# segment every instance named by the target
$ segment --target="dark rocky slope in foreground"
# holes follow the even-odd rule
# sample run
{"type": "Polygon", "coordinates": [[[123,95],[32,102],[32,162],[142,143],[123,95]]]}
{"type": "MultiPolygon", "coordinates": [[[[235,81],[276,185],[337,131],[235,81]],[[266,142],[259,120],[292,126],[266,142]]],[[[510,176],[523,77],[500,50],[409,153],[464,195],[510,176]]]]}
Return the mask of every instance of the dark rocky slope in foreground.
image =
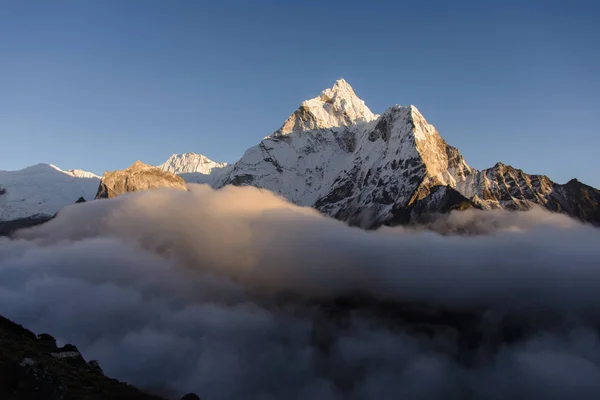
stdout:
{"type": "Polygon", "coordinates": [[[52,336],[45,334],[37,335],[0,315],[0,399],[5,400],[98,400],[102,399],[161,400],[161,398],[148,394],[122,382],[105,376],[96,361],[86,362],[74,345],[68,345],[58,348],[52,336]]]}

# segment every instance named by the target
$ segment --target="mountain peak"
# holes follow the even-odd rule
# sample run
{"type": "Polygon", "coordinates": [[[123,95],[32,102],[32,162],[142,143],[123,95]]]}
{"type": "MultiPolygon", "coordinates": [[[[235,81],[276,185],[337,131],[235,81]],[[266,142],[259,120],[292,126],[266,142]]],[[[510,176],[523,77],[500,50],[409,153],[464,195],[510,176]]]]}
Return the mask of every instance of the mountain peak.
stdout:
{"type": "Polygon", "coordinates": [[[223,168],[227,166],[227,163],[221,162],[216,162],[201,154],[197,154],[192,152],[181,154],[174,154],[166,161],[157,167],[166,171],[177,174],[188,173],[195,173],[210,174],[213,169],[218,168],[223,168]]]}
{"type": "Polygon", "coordinates": [[[100,182],[95,199],[107,198],[111,198],[124,193],[164,187],[185,190],[187,189],[185,182],[182,178],[174,174],[152,166],[137,160],[134,164],[124,170],[110,171],[105,172],[100,182]]]}
{"type": "Polygon", "coordinates": [[[336,80],[333,86],[322,91],[321,96],[327,96],[331,98],[337,96],[348,99],[357,98],[357,97],[351,85],[344,79],[340,78],[340,79],[336,80]]]}
{"type": "Polygon", "coordinates": [[[347,81],[343,78],[339,78],[341,79],[336,80],[334,84],[334,87],[338,87],[345,86],[350,88],[351,90],[351,87],[347,81]]]}
{"type": "Polygon", "coordinates": [[[369,122],[379,117],[372,113],[362,100],[356,95],[352,87],[342,78],[337,80],[331,88],[323,90],[319,96],[302,102],[300,106],[285,122],[279,130],[274,133],[274,136],[280,136],[317,129],[328,129],[338,127],[354,125],[369,122]]]}
{"type": "Polygon", "coordinates": [[[132,169],[143,169],[152,168],[152,166],[143,162],[139,160],[137,160],[136,162],[129,167],[128,166],[127,170],[132,169]]]}

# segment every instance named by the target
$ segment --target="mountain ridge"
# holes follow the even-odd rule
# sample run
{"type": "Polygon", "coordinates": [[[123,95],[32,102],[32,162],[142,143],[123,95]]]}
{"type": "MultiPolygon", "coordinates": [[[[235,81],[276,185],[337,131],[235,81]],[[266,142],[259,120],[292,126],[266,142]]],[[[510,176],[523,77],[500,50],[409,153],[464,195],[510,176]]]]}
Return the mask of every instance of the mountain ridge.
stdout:
{"type": "MultiPolygon", "coordinates": [[[[274,135],[265,137],[259,145],[250,148],[232,168],[228,176],[218,188],[228,184],[256,186],[270,190],[301,206],[311,206],[330,216],[353,224],[358,223],[370,228],[397,223],[397,216],[410,208],[411,220],[416,220],[415,210],[421,209],[433,213],[461,208],[465,198],[472,206],[485,210],[499,208],[511,210],[526,210],[537,205],[552,211],[564,212],[588,222],[600,223],[596,210],[598,206],[596,189],[588,189],[582,202],[566,196],[562,186],[541,175],[531,175],[501,163],[480,171],[469,166],[458,149],[448,144],[414,105],[406,106],[394,105],[380,115],[373,114],[345,81],[339,81],[319,96],[303,103],[274,135]],[[439,187],[450,187],[461,196],[449,195],[440,207],[422,204],[439,187]],[[341,92],[340,107],[328,106],[330,92],[337,96],[341,92]],[[351,108],[352,114],[345,113],[347,103],[360,105],[359,109],[351,108]],[[372,220],[364,225],[365,215],[372,220]],[[449,204],[450,199],[455,199],[458,204],[449,204]],[[412,206],[421,201],[418,207],[412,206]],[[587,211],[574,211],[581,208],[587,211]]],[[[445,188],[440,193],[450,193],[445,188]]]]}
{"type": "Polygon", "coordinates": [[[71,170],[65,171],[51,164],[41,163],[15,171],[0,171],[0,186],[2,194],[0,194],[0,221],[15,220],[34,216],[47,217],[51,216],[67,205],[73,203],[80,197],[89,200],[93,199],[100,181],[99,177],[92,173],[80,170],[71,170]]]}
{"type": "MultiPolygon", "coordinates": [[[[469,166],[458,149],[448,144],[414,105],[405,106],[393,105],[380,114],[374,114],[344,79],[338,79],[332,87],[324,90],[316,97],[304,101],[285,121],[280,128],[249,149],[233,164],[216,162],[203,155],[194,153],[174,154],[157,167],[166,173],[180,176],[187,183],[204,183],[218,189],[230,184],[240,186],[250,185],[270,190],[301,206],[311,206],[332,217],[367,228],[419,221],[423,214],[441,213],[472,207],[484,210],[498,209],[525,210],[538,206],[554,212],[562,212],[586,222],[600,224],[600,191],[574,180],[562,185],[554,182],[544,175],[532,175],[500,162],[487,169],[479,170],[469,166]]],[[[64,171],[51,167],[75,178],[87,176],[85,171],[74,170],[64,171]]],[[[78,196],[62,205],[72,204],[78,196]]],[[[4,185],[0,174],[0,188],[4,185]]],[[[92,179],[100,178],[91,174],[92,179]]]]}
{"type": "Polygon", "coordinates": [[[209,175],[214,168],[223,168],[227,166],[227,163],[214,161],[203,155],[191,152],[185,153],[173,154],[163,163],[156,167],[175,174],[190,173],[195,173],[197,172],[209,175]]]}

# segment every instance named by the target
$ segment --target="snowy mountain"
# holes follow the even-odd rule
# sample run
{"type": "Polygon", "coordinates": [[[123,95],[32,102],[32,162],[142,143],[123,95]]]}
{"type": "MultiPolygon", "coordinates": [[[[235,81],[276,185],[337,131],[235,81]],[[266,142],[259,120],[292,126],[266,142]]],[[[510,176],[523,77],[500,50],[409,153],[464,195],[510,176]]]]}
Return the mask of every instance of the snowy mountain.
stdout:
{"type": "Polygon", "coordinates": [[[414,106],[392,106],[381,115],[374,115],[344,80],[338,80],[333,87],[322,92],[319,96],[304,102],[273,135],[266,137],[259,145],[249,149],[234,166],[225,183],[263,187],[280,194],[299,205],[312,206],[333,217],[352,222],[366,218],[384,223],[391,219],[395,209],[405,207],[427,195],[431,187],[438,185],[455,185],[476,171],[467,165],[458,151],[447,144],[414,106]]]}
{"type": "Polygon", "coordinates": [[[75,177],[82,178],[91,178],[100,179],[101,177],[93,173],[86,171],[78,169],[69,169],[71,170],[63,171],[64,172],[75,177]]]}
{"type": "Polygon", "coordinates": [[[600,223],[600,192],[584,185],[569,192],[582,191],[587,194],[580,198],[567,197],[564,185],[557,185],[544,176],[530,175],[500,163],[490,169],[479,171],[469,166],[457,149],[447,144],[433,126],[429,124],[416,107],[393,105],[381,115],[373,114],[345,80],[340,80],[315,98],[305,101],[285,122],[281,128],[245,153],[219,185],[251,185],[271,190],[302,206],[312,206],[333,217],[366,227],[411,222],[427,214],[471,207],[483,209],[527,209],[537,204],[554,211],[564,212],[591,222],[600,223]]]}
{"type": "Polygon", "coordinates": [[[292,114],[284,123],[282,127],[274,133],[274,136],[281,136],[313,130],[334,128],[343,126],[350,127],[360,124],[367,123],[378,118],[378,115],[373,114],[361,99],[357,97],[353,89],[343,78],[334,83],[333,87],[329,89],[325,89],[319,96],[303,102],[297,111],[292,114]]]}
{"type": "Polygon", "coordinates": [[[67,205],[74,204],[81,196],[88,200],[94,198],[100,181],[99,177],[89,172],[78,170],[64,171],[51,164],[38,164],[16,171],[0,171],[0,221],[7,221],[36,216],[51,216],[67,205]]]}
{"type": "MultiPolygon", "coordinates": [[[[458,150],[446,143],[434,126],[430,125],[416,107],[394,105],[380,115],[373,114],[345,80],[341,79],[316,97],[302,102],[277,131],[246,151],[239,161],[232,165],[213,161],[202,155],[193,153],[175,154],[158,167],[166,173],[179,175],[187,183],[207,183],[216,189],[228,185],[250,185],[270,190],[301,206],[311,206],[332,217],[368,228],[384,225],[404,224],[424,219],[433,214],[468,208],[522,210],[540,206],[552,211],[565,213],[585,221],[600,224],[600,191],[573,180],[561,186],[542,175],[532,175],[499,162],[491,168],[479,171],[469,166],[458,150]]],[[[63,171],[51,165],[40,164],[20,171],[0,172],[0,221],[40,215],[51,215],[81,197],[92,200],[99,186],[99,176],[79,170],[63,171]]],[[[131,190],[126,169],[115,177],[105,191],[118,193],[131,190]]],[[[140,183],[136,187],[153,187],[140,183]]]]}
{"type": "Polygon", "coordinates": [[[189,152],[191,153],[179,154],[174,154],[165,162],[156,167],[175,174],[192,173],[210,174],[214,168],[223,168],[227,166],[227,163],[220,162],[216,162],[203,155],[189,152]]]}
{"type": "Polygon", "coordinates": [[[203,155],[189,152],[184,154],[173,154],[165,163],[156,166],[163,170],[180,176],[188,183],[205,183],[214,186],[219,184],[221,177],[230,172],[231,168],[225,162],[216,162],[203,155]]]}

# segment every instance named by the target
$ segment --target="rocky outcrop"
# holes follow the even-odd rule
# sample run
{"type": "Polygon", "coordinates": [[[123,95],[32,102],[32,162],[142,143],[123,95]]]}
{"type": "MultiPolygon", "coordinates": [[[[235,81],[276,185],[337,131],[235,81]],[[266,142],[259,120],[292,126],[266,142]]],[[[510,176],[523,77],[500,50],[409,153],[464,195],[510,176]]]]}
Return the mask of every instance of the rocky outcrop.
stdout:
{"type": "Polygon", "coordinates": [[[534,204],[545,205],[548,201],[548,196],[553,189],[554,183],[547,177],[543,175],[530,175],[521,170],[502,163],[498,163],[491,168],[480,171],[476,171],[466,179],[457,183],[457,189],[466,196],[473,199],[485,209],[527,210],[534,204]]]}
{"type": "Polygon", "coordinates": [[[568,214],[581,220],[600,225],[600,191],[594,188],[584,184],[575,179],[573,179],[563,185],[554,184],[552,190],[548,196],[549,200],[545,205],[547,209],[568,214]]]}
{"type": "MultiPolygon", "coordinates": [[[[453,211],[463,211],[469,209],[481,209],[481,207],[461,194],[456,190],[449,186],[435,186],[429,190],[429,194],[424,198],[416,201],[405,207],[400,207],[393,210],[391,219],[385,222],[389,225],[404,225],[412,223],[426,223],[440,214],[444,214],[453,211]]],[[[375,222],[375,226],[379,225],[375,222]]]]}
{"type": "Polygon", "coordinates": [[[111,172],[106,172],[102,178],[96,195],[96,199],[111,198],[125,193],[158,188],[171,188],[179,190],[188,190],[185,181],[180,177],[174,174],[152,166],[145,164],[140,161],[136,161],[133,165],[124,170],[120,170],[111,172]]]}

